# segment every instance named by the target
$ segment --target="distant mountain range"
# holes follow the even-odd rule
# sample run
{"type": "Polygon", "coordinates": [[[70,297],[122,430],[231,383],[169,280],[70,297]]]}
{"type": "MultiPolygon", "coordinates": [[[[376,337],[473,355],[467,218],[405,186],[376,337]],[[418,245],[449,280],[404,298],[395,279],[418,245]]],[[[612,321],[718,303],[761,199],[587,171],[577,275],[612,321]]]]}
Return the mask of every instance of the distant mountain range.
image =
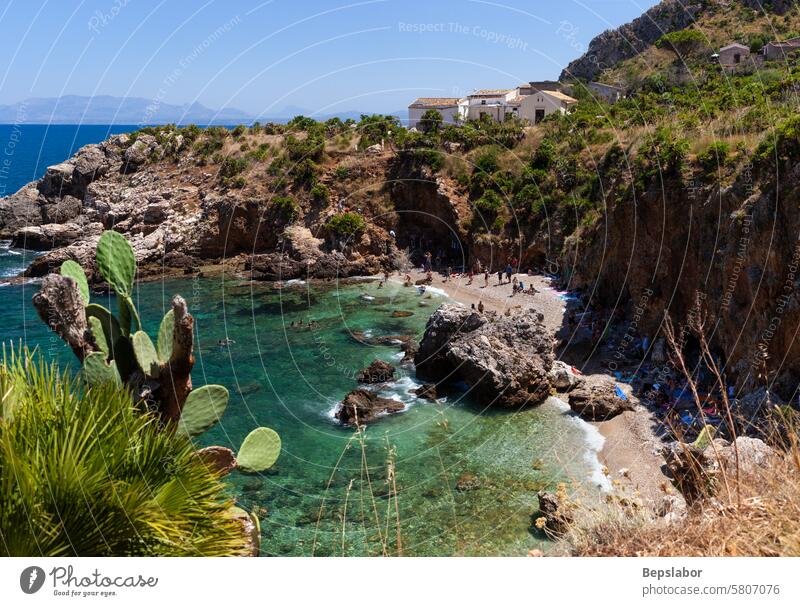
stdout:
{"type": "MultiPolygon", "coordinates": [[[[31,98],[12,104],[0,105],[0,123],[5,124],[162,124],[170,123],[185,124],[193,123],[200,125],[250,123],[257,119],[262,122],[284,122],[297,115],[311,116],[319,120],[325,120],[333,117],[358,119],[362,113],[374,113],[353,110],[317,115],[312,110],[294,106],[289,106],[266,117],[257,117],[236,108],[211,109],[199,103],[179,105],[169,104],[141,97],[89,96],[68,95],[60,97],[40,98],[31,98]]],[[[390,112],[401,119],[405,118],[405,111],[390,112]]]]}

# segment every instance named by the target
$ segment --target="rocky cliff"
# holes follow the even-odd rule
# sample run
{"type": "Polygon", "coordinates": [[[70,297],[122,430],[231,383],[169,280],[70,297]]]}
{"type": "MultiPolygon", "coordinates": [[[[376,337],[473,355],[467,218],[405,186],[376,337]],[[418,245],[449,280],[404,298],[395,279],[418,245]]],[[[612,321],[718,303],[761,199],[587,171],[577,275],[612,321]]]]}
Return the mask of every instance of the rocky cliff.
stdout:
{"type": "Polygon", "coordinates": [[[796,4],[796,0],[774,0],[770,2],[759,0],[663,0],[632,21],[617,28],[605,31],[591,40],[588,48],[584,54],[570,63],[561,73],[560,80],[575,78],[590,80],[598,78],[603,71],[614,67],[621,62],[636,56],[648,47],[654,45],[664,34],[685,29],[697,23],[705,14],[716,13],[729,14],[740,6],[745,6],[760,14],[766,13],[784,15],[796,4]]]}

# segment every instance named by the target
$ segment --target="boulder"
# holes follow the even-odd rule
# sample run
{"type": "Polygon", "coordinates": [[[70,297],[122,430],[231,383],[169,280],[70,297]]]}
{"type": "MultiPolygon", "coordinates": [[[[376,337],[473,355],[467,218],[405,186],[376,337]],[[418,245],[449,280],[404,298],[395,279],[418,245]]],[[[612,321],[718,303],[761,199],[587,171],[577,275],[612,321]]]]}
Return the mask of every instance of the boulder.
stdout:
{"type": "Polygon", "coordinates": [[[415,360],[418,378],[431,381],[465,381],[470,387],[470,391],[482,405],[517,406],[540,403],[549,396],[551,387],[549,375],[553,362],[552,339],[543,326],[540,315],[529,309],[512,316],[489,317],[457,305],[446,305],[439,308],[429,320],[415,360]]]}
{"type": "Polygon", "coordinates": [[[435,401],[438,397],[437,385],[433,383],[426,383],[415,390],[414,392],[418,397],[426,399],[431,401],[435,401]]]}
{"type": "MultiPolygon", "coordinates": [[[[736,437],[735,443],[738,453],[740,473],[751,474],[757,473],[761,470],[769,467],[770,463],[775,461],[778,455],[775,450],[759,439],[744,436],[736,437]]],[[[722,466],[728,474],[735,472],[736,464],[736,452],[733,444],[726,443],[717,449],[722,466]]],[[[709,459],[715,456],[710,446],[703,452],[709,459]]]]}
{"type": "Polygon", "coordinates": [[[25,227],[41,225],[43,221],[41,204],[44,199],[34,183],[27,185],[11,196],[0,199],[0,237],[6,238],[12,237],[15,232],[25,227]]]}
{"type": "Polygon", "coordinates": [[[82,209],[82,203],[80,199],[70,195],[66,195],[51,202],[47,202],[41,206],[42,219],[43,223],[64,223],[73,221],[81,215],[82,209]]]}
{"type": "Polygon", "coordinates": [[[165,201],[161,201],[159,202],[155,202],[150,204],[144,209],[143,220],[146,224],[154,224],[162,222],[166,219],[169,208],[169,203],[165,201]]]}
{"type": "Polygon", "coordinates": [[[538,492],[537,496],[539,504],[539,513],[538,517],[543,517],[545,520],[544,526],[546,530],[555,535],[563,534],[566,531],[573,520],[573,515],[571,510],[562,500],[557,494],[542,490],[538,492]]]}
{"type": "Polygon", "coordinates": [[[697,448],[691,444],[674,441],[664,447],[662,451],[667,469],[677,487],[689,503],[713,493],[714,477],[718,471],[713,458],[709,458],[704,451],[697,448]]]}
{"type": "Polygon", "coordinates": [[[386,382],[392,380],[396,369],[394,366],[382,360],[375,360],[366,368],[359,373],[356,378],[359,383],[373,384],[386,382]]]}
{"type": "Polygon", "coordinates": [[[82,227],[72,223],[64,224],[49,224],[22,228],[14,234],[11,245],[15,247],[41,251],[68,246],[84,235],[82,227]]]}
{"type": "Polygon", "coordinates": [[[364,425],[375,421],[381,416],[402,411],[405,407],[402,402],[381,397],[374,393],[363,389],[357,389],[349,393],[343,400],[335,414],[335,418],[344,425],[364,425]]]}
{"type": "Polygon", "coordinates": [[[45,174],[39,184],[39,191],[46,196],[53,197],[59,197],[72,192],[72,181],[75,164],[69,161],[47,167],[45,174]]]}
{"type": "Polygon", "coordinates": [[[573,389],[584,382],[583,377],[574,373],[571,366],[559,360],[553,362],[553,366],[549,374],[550,382],[558,391],[567,392],[573,389]]]}
{"type": "Polygon", "coordinates": [[[626,400],[617,394],[617,387],[614,381],[605,377],[599,378],[586,378],[583,383],[571,391],[569,395],[569,407],[584,419],[590,421],[601,421],[609,419],[627,410],[633,410],[634,404],[632,396],[628,395],[626,400]]]}

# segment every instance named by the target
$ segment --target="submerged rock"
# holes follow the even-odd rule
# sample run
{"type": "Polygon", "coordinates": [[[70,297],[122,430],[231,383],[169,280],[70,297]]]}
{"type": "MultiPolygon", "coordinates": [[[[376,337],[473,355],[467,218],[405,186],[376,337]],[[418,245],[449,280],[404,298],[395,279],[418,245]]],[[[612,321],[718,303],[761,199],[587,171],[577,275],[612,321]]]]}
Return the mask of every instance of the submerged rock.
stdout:
{"type": "Polygon", "coordinates": [[[388,382],[394,378],[395,368],[394,366],[382,360],[374,360],[370,365],[359,373],[356,378],[359,383],[374,384],[388,382]]]}
{"type": "Polygon", "coordinates": [[[481,405],[521,406],[527,404],[538,404],[548,397],[551,387],[549,375],[553,363],[552,342],[541,321],[540,315],[529,309],[516,315],[491,318],[457,305],[443,305],[429,319],[415,359],[417,376],[424,380],[441,381],[465,381],[481,405]]]}
{"type": "Polygon", "coordinates": [[[402,411],[405,407],[402,402],[395,400],[381,397],[374,393],[363,389],[357,389],[349,393],[343,400],[335,414],[335,418],[344,425],[363,425],[373,422],[383,415],[402,411]]]}
{"type": "Polygon", "coordinates": [[[544,518],[544,528],[551,533],[557,535],[565,532],[573,520],[573,514],[571,508],[567,506],[557,494],[542,490],[538,492],[537,496],[539,504],[539,516],[544,518]]]}
{"type": "Polygon", "coordinates": [[[456,483],[456,489],[460,492],[465,492],[479,489],[482,485],[480,479],[475,474],[469,473],[463,473],[458,479],[456,483]]]}

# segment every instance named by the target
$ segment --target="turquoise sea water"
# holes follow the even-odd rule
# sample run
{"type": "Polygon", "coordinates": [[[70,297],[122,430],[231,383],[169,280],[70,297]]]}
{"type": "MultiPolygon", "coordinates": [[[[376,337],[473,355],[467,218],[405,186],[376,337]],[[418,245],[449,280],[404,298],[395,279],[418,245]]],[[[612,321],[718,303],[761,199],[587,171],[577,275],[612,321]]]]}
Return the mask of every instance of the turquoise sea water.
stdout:
{"type": "MultiPolygon", "coordinates": [[[[185,296],[196,319],[196,363],[193,376],[194,384],[221,383],[231,391],[232,399],[222,422],[199,439],[202,445],[219,444],[236,448],[251,429],[262,424],[279,431],[284,445],[278,464],[265,475],[246,476],[235,472],[228,477],[232,495],[261,519],[264,555],[370,555],[403,553],[407,555],[522,555],[545,542],[532,528],[537,489],[570,480],[589,486],[600,480],[593,448],[599,447],[597,431],[565,413],[563,406],[552,400],[535,409],[501,411],[480,409],[463,390],[455,389],[436,403],[416,399],[409,391],[417,386],[412,369],[401,368],[399,379],[383,388],[382,395],[399,399],[408,405],[404,413],[380,420],[360,435],[333,422],[333,406],[356,385],[355,374],[377,357],[398,364],[398,347],[368,345],[369,336],[421,335],[428,316],[444,299],[434,294],[419,297],[415,290],[393,285],[380,290],[374,282],[291,284],[279,291],[273,284],[249,284],[230,276],[226,279],[175,280],[138,285],[138,305],[146,328],[154,334],[174,292],[185,296]],[[291,328],[291,321],[317,320],[318,328],[291,328]],[[394,310],[412,311],[410,317],[391,317],[394,310]],[[217,342],[227,337],[236,342],[221,348],[217,342]]],[[[79,146],[128,129],[124,127],[24,127],[0,126],[0,145],[15,140],[12,171],[3,173],[6,194],[42,174],[46,166],[67,158],[79,146]]],[[[21,341],[66,365],[76,366],[73,355],[39,320],[30,302],[37,284],[0,285],[0,340],[21,341]]],[[[32,260],[32,253],[10,249],[0,241],[0,278],[18,274],[32,260]]],[[[115,309],[114,303],[99,295],[97,301],[115,309]]]]}
{"type": "MultiPolygon", "coordinates": [[[[520,555],[544,543],[532,526],[538,488],[572,480],[590,485],[596,462],[586,442],[592,431],[550,401],[538,408],[515,411],[483,410],[458,388],[436,403],[416,399],[410,390],[418,385],[410,368],[402,368],[399,379],[381,389],[382,395],[406,402],[406,412],[379,420],[362,435],[333,422],[332,409],[357,384],[353,376],[377,357],[398,364],[401,356],[398,347],[368,345],[367,338],[390,335],[421,335],[428,316],[445,299],[432,293],[421,297],[415,291],[395,284],[379,290],[376,282],[290,284],[280,290],[273,285],[210,278],[148,283],[138,286],[138,305],[146,327],[153,335],[173,293],[183,293],[196,319],[197,335],[194,384],[221,383],[231,391],[232,399],[222,422],[199,439],[202,444],[237,447],[250,430],[260,424],[274,428],[282,436],[283,450],[277,465],[264,475],[231,474],[228,481],[238,501],[261,517],[264,555],[373,555],[402,552],[408,555],[520,555]],[[291,321],[318,321],[316,329],[291,327],[291,321]],[[395,310],[414,312],[410,317],[391,317],[395,310]],[[225,348],[218,343],[226,337],[236,341],[225,348]]],[[[74,364],[71,352],[47,331],[29,304],[36,285],[0,286],[0,336],[4,341],[21,339],[65,363],[74,364]]],[[[98,302],[113,306],[106,296],[98,296],[98,302]]]]}

